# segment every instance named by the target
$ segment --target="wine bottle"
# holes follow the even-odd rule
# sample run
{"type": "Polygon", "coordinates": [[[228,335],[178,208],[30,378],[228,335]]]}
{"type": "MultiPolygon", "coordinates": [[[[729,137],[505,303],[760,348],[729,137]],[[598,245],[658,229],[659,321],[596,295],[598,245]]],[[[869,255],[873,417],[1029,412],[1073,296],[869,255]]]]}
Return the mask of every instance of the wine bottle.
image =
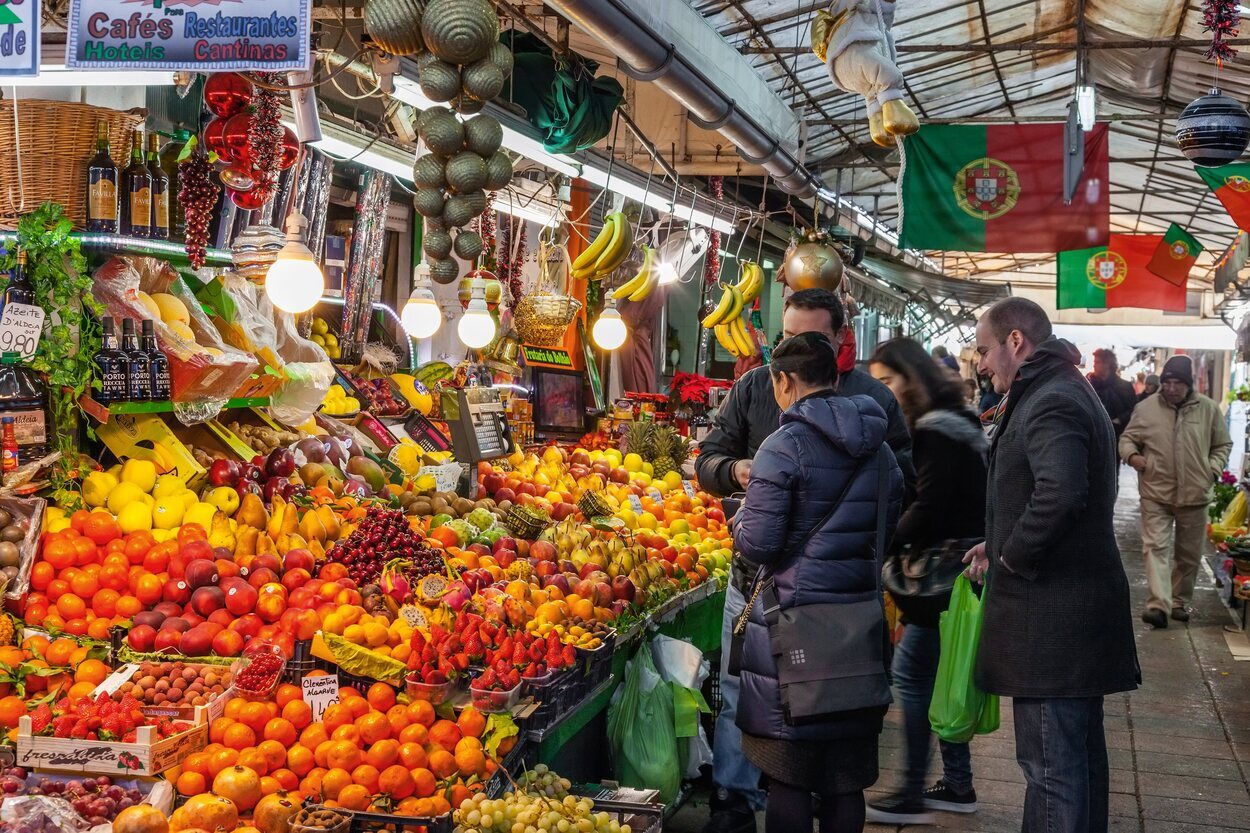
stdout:
{"type": "Polygon", "coordinates": [[[100,120],[97,125],[96,156],[89,162],[87,190],[87,227],[88,231],[114,233],[118,232],[118,166],[111,157],[107,122],[100,120]]]}
{"type": "Polygon", "coordinates": [[[34,288],[29,282],[26,272],[27,256],[25,250],[19,250],[16,255],[16,263],[10,274],[8,283],[0,299],[0,315],[4,314],[2,309],[10,303],[16,303],[30,305],[36,305],[34,288]]]}
{"type": "Polygon", "coordinates": [[[154,401],[165,401],[170,399],[171,393],[171,387],[169,363],[167,357],[158,347],[154,332],[154,323],[150,320],[143,320],[142,325],[142,332],[140,346],[148,358],[150,378],[150,398],[154,401]]]}
{"type": "Polygon", "coordinates": [[[148,134],[148,149],[146,161],[150,173],[152,185],[151,196],[151,237],[155,239],[170,239],[170,179],[162,167],[159,155],[159,136],[154,132],[148,134]]]}
{"type": "Polygon", "coordinates": [[[113,316],[106,316],[101,319],[102,333],[102,345],[96,356],[95,362],[101,385],[99,390],[95,393],[95,399],[102,404],[108,404],[126,401],[129,395],[127,379],[127,358],[120,349],[113,316]]]}
{"type": "Polygon", "coordinates": [[[122,190],[120,230],[123,235],[146,238],[151,236],[152,226],[152,180],[151,173],[144,162],[142,129],[135,129],[132,133],[130,164],[122,171],[122,190]]]}
{"type": "Polygon", "coordinates": [[[178,159],[192,135],[190,131],[179,128],[174,131],[174,136],[160,151],[160,163],[169,179],[168,193],[170,224],[170,238],[180,240],[184,239],[186,226],[185,209],[179,199],[179,166],[178,159]]]}
{"type": "Polygon", "coordinates": [[[127,397],[129,401],[151,401],[151,383],[150,360],[148,356],[138,345],[133,319],[124,319],[123,324],[122,349],[126,357],[127,397]]]}

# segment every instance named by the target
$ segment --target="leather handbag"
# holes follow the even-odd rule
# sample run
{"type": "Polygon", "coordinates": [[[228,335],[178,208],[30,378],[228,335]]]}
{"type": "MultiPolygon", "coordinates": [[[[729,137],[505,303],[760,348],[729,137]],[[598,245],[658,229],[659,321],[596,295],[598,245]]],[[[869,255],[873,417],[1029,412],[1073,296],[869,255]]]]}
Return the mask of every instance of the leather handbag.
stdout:
{"type": "Polygon", "coordinates": [[[882,584],[908,622],[924,627],[937,628],[941,613],[947,609],[955,581],[965,568],[962,558],[981,538],[964,538],[948,540],[917,552],[908,548],[887,558],[882,571],[882,584]]]}

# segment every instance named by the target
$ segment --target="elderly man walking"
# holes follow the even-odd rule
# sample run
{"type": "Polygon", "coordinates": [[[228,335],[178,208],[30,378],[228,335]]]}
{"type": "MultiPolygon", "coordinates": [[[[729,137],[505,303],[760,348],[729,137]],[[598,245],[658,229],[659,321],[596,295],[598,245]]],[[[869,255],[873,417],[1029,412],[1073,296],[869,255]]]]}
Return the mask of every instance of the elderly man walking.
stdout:
{"type": "Polygon", "coordinates": [[[1175,621],[1187,622],[1206,529],[1207,509],[1214,483],[1227,465],[1232,444],[1224,419],[1215,401],[1194,391],[1192,360],[1180,354],[1168,360],[1160,376],[1160,391],[1138,404],[1118,446],[1122,460],[1139,472],[1142,539],[1150,596],[1141,619],[1156,629],[1168,627],[1168,610],[1175,621]]]}

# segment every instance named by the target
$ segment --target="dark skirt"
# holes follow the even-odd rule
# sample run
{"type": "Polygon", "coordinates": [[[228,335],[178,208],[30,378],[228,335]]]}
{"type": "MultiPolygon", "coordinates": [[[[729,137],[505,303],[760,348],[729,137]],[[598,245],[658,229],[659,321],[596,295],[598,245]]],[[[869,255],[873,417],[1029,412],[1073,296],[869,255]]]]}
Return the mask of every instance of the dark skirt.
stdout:
{"type": "Polygon", "coordinates": [[[821,741],[789,741],[758,737],[744,732],[742,736],[742,747],[747,758],[771,779],[822,795],[833,795],[862,792],[878,780],[878,739],[877,735],[821,741]]]}

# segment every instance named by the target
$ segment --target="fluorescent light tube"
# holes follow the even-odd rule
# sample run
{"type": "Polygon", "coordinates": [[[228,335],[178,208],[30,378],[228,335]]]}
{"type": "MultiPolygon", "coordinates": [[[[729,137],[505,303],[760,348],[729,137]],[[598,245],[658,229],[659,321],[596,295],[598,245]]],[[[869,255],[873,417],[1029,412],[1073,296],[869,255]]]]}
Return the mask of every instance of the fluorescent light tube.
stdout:
{"type": "Polygon", "coordinates": [[[87,70],[69,69],[65,65],[45,64],[40,66],[40,74],[36,76],[17,76],[7,77],[0,81],[0,87],[71,87],[130,86],[172,86],[174,82],[174,71],[136,70],[87,70]]]}

